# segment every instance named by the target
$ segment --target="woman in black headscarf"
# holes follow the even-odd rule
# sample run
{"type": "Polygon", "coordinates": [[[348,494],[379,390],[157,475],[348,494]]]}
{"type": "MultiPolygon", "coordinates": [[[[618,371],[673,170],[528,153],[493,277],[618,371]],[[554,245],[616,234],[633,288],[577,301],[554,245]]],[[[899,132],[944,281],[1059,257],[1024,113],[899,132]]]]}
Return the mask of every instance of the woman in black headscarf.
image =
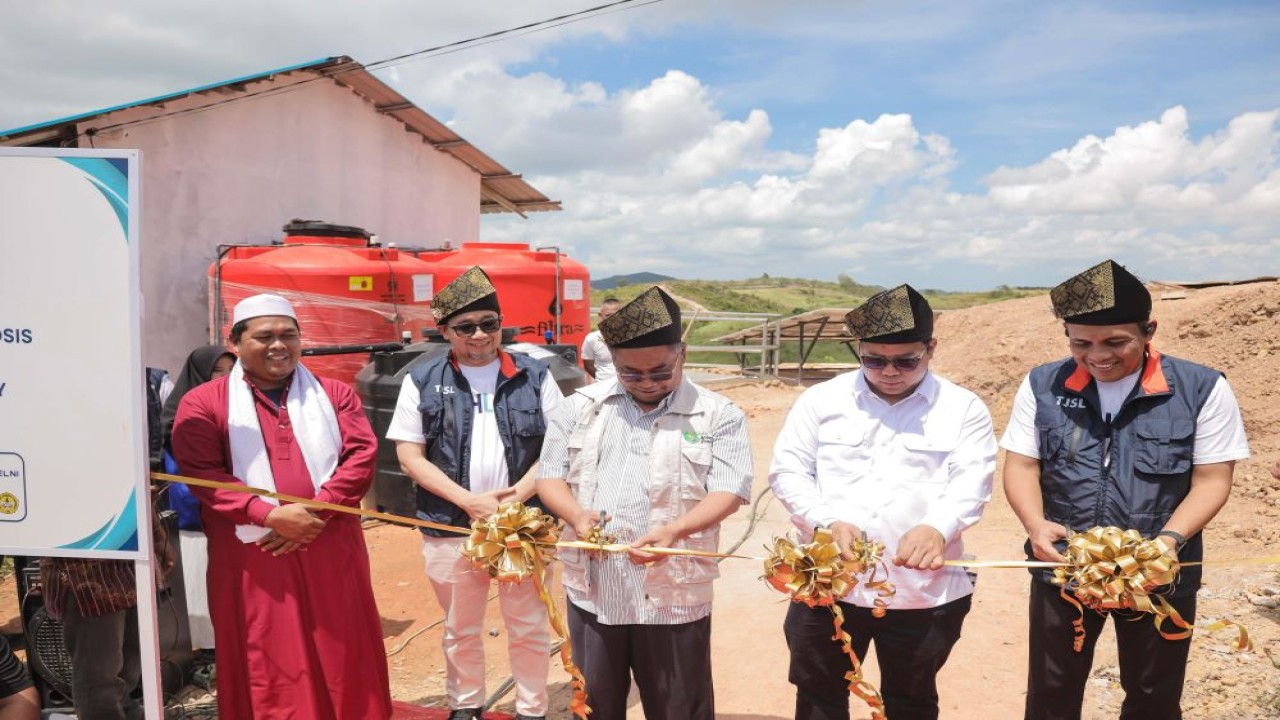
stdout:
{"type": "Polygon", "coordinates": [[[180,401],[192,388],[229,373],[236,360],[236,356],[223,345],[200,346],[190,353],[183,368],[163,406],[161,418],[165,449],[169,450],[172,429],[180,401]]]}
{"type": "MultiPolygon", "coordinates": [[[[206,585],[207,555],[207,542],[199,519],[199,502],[185,485],[174,483],[169,486],[169,507],[178,514],[180,548],[183,560],[182,565],[192,643],[196,649],[211,650],[214,646],[212,628],[209,616],[206,585]]],[[[166,470],[173,474],[182,474],[171,456],[171,434],[179,403],[185,394],[199,385],[229,373],[237,357],[222,345],[200,347],[191,352],[163,407],[161,417],[165,452],[166,470]]]]}

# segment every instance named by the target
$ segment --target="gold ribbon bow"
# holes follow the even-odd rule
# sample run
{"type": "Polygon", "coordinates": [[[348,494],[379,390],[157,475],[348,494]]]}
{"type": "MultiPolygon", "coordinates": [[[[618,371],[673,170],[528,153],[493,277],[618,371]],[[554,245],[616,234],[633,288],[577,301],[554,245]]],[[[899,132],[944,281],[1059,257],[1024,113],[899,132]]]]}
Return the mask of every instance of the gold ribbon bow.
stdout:
{"type": "Polygon", "coordinates": [[[557,606],[546,587],[546,562],[554,556],[559,536],[559,529],[554,519],[537,508],[527,507],[518,501],[502,504],[494,515],[473,521],[472,531],[460,551],[479,570],[483,570],[500,582],[519,583],[531,578],[538,594],[546,607],[550,624],[563,641],[560,647],[562,664],[571,677],[573,691],[569,709],[575,716],[584,720],[590,712],[584,678],[580,670],[573,662],[567,629],[557,606]]]}
{"type": "Polygon", "coordinates": [[[856,559],[844,560],[829,528],[817,528],[811,543],[799,545],[787,538],[775,538],[769,555],[764,562],[764,579],[769,585],[791,597],[792,601],[802,603],[810,607],[831,607],[833,614],[834,640],[841,643],[842,651],[849,657],[852,668],[845,676],[851,692],[871,707],[873,720],[886,720],[883,699],[875,686],[864,679],[861,664],[852,648],[852,637],[843,629],[844,615],[836,601],[844,596],[859,583],[856,575],[871,572],[864,585],[879,592],[872,613],[877,617],[883,617],[888,599],[895,593],[892,585],[884,580],[875,580],[876,571],[882,567],[883,544],[861,539],[854,539],[851,549],[856,559]]]}
{"type": "MultiPolygon", "coordinates": [[[[1075,630],[1074,649],[1080,653],[1084,643],[1083,609],[1088,608],[1102,614],[1117,610],[1154,614],[1156,630],[1167,640],[1181,640],[1191,636],[1194,626],[1186,622],[1164,596],[1151,594],[1152,590],[1175,582],[1181,568],[1171,548],[1158,539],[1146,539],[1135,530],[1123,530],[1117,527],[1095,527],[1072,535],[1067,540],[1066,565],[1054,568],[1053,582],[1061,587],[1060,596],[1075,605],[1082,617],[1073,622],[1075,630]],[[1165,631],[1165,621],[1172,623],[1179,630],[1165,631]],[[1067,595],[1069,589],[1075,598],[1067,595]]],[[[1221,620],[1201,628],[1210,632],[1227,627],[1237,627],[1238,635],[1235,645],[1237,650],[1252,649],[1252,643],[1245,628],[1231,621],[1221,620]]]]}
{"type": "Polygon", "coordinates": [[[555,520],[538,508],[528,507],[518,502],[502,504],[494,515],[473,521],[471,533],[460,551],[478,569],[487,571],[490,576],[503,583],[519,583],[531,577],[535,572],[539,562],[554,556],[559,533],[555,520]]]}

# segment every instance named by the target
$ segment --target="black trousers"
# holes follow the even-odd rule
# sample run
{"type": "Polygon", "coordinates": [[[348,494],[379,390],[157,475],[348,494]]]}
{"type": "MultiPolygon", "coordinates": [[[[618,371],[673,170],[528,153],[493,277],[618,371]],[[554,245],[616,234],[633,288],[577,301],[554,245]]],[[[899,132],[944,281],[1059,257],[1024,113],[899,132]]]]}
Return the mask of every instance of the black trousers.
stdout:
{"type": "Polygon", "coordinates": [[[596,616],[569,603],[567,615],[574,659],[585,677],[592,720],[625,720],[633,673],[647,720],[714,720],[714,701],[711,670],[710,617],[679,625],[607,625],[599,623],[596,616]]]}
{"type": "Polygon", "coordinates": [[[143,720],[145,707],[132,694],[141,682],[138,615],[136,607],[97,617],[83,617],[73,597],[68,599],[62,622],[63,639],[72,662],[72,691],[76,717],[82,720],[143,720]]]}
{"type": "MultiPolygon", "coordinates": [[[[871,643],[875,641],[886,715],[893,720],[936,720],[939,716],[936,677],[960,636],[963,621],[971,606],[971,595],[934,608],[913,610],[889,610],[883,618],[875,618],[869,609],[839,603],[845,619],[844,628],[851,635],[853,650],[860,660],[864,660],[871,643]]],[[[849,720],[850,693],[844,675],[851,669],[849,660],[834,637],[833,614],[829,607],[809,608],[799,603],[792,603],[783,626],[790,652],[789,680],[797,687],[795,720],[849,720]]]]}
{"type": "MultiPolygon", "coordinates": [[[[1075,607],[1061,598],[1059,587],[1033,579],[1031,585],[1028,689],[1025,720],[1080,720],[1084,692],[1091,669],[1097,640],[1108,617],[1086,609],[1083,617],[1086,636],[1082,651],[1078,653],[1073,650],[1074,629],[1072,623],[1081,616],[1075,607]]],[[[1117,615],[1114,622],[1118,651],[1121,682],[1125,695],[1119,720],[1181,720],[1180,703],[1191,639],[1172,641],[1162,638],[1155,629],[1153,615],[1143,614],[1138,616],[1117,615]]],[[[1196,596],[1169,599],[1187,623],[1195,622],[1196,596]]]]}

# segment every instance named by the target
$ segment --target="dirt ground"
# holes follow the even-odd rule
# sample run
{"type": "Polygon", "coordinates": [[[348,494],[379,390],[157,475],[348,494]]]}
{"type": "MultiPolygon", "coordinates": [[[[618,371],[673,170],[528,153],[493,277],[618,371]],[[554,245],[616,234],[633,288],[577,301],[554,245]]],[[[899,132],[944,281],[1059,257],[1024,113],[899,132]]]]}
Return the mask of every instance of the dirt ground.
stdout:
{"type": "MultiPolygon", "coordinates": [[[[1238,466],[1233,499],[1206,532],[1208,558],[1250,558],[1279,552],[1280,485],[1266,469],[1280,457],[1280,404],[1273,380],[1280,376],[1280,284],[1268,283],[1190,291],[1185,299],[1157,301],[1154,315],[1160,324],[1154,344],[1164,352],[1225,370],[1243,409],[1254,457],[1238,466]]],[[[1200,606],[1200,619],[1227,618],[1246,624],[1257,645],[1254,653],[1232,653],[1230,633],[1196,636],[1183,705],[1188,718],[1228,717],[1242,720],[1280,717],[1280,610],[1268,606],[1280,588],[1275,565],[1224,564],[1207,571],[1200,606]]],[[[725,560],[713,613],[713,650],[718,716],[740,720],[791,718],[794,696],[787,679],[786,650],[781,628],[787,601],[760,581],[761,567],[753,561],[725,560]]],[[[1021,717],[1025,683],[1027,574],[1020,570],[983,570],[962,638],[941,675],[942,717],[948,720],[985,720],[1021,717]]],[[[977,392],[988,403],[999,434],[1003,429],[1016,387],[1030,366],[1065,355],[1066,346],[1045,295],[944,313],[939,317],[937,372],[977,392]]],[[[412,635],[425,629],[389,660],[396,699],[422,704],[443,703],[443,675],[439,647],[438,609],[420,570],[420,557],[413,531],[382,526],[368,532],[388,649],[396,649],[412,635]]],[[[721,390],[747,412],[755,456],[757,494],[765,489],[772,443],[799,388],[776,383],[739,385],[721,390]]],[[[983,559],[1020,559],[1023,533],[998,487],[981,523],[966,534],[967,551],[983,559]]],[[[1114,645],[1109,629],[1099,644],[1084,717],[1093,720],[1116,717],[1121,698],[1114,645]]],[[[744,554],[761,555],[766,542],[791,528],[786,511],[767,494],[757,507],[758,523],[741,547],[744,554]]],[[[490,693],[508,676],[500,619],[491,608],[488,644],[490,693]]],[[[748,506],[725,523],[721,541],[726,546],[744,538],[753,509],[748,506]]],[[[553,717],[566,717],[567,674],[553,661],[553,717]]],[[[852,704],[854,719],[871,716],[856,700],[852,704]]],[[[629,718],[644,717],[634,693],[629,718]]],[[[511,711],[509,693],[494,708],[511,711]]],[[[874,657],[867,664],[869,678],[877,680],[874,657]]]]}
{"type": "MultiPolygon", "coordinates": [[[[1274,380],[1280,376],[1280,283],[1267,283],[1189,291],[1185,299],[1157,301],[1154,316],[1160,323],[1154,343],[1161,351],[1225,370],[1244,411],[1253,457],[1237,466],[1233,499],[1206,531],[1207,557],[1214,559],[1248,558],[1280,553],[1280,485],[1267,470],[1280,456],[1280,410],[1274,380]]],[[[1221,564],[1206,570],[1199,619],[1229,618],[1246,625],[1257,646],[1252,654],[1230,651],[1231,633],[1196,635],[1183,704],[1187,718],[1280,719],[1280,581],[1275,564],[1221,564]]],[[[733,559],[723,562],[713,613],[713,650],[718,717],[744,720],[791,718],[794,696],[787,679],[786,650],[781,628],[787,600],[760,582],[760,563],[733,559]]],[[[1027,574],[1021,570],[982,570],[964,632],[939,680],[944,720],[985,720],[1021,717],[1025,683],[1027,574]]],[[[983,396],[1001,433],[1017,386],[1029,367],[1065,355],[1066,345],[1045,295],[943,313],[936,328],[940,343],[934,370],[983,396]]],[[[444,673],[440,649],[440,612],[423,575],[416,531],[384,524],[367,531],[395,699],[419,705],[443,706],[444,673]]],[[[763,384],[745,383],[722,390],[748,414],[756,467],[755,494],[765,490],[772,443],[799,389],[776,381],[763,384]]],[[[981,523],[965,535],[967,551],[981,559],[1020,559],[1024,534],[1005,501],[998,487],[981,523]]],[[[758,523],[745,540],[753,509],[748,506],[726,522],[721,535],[724,547],[743,539],[742,553],[762,556],[767,541],[791,529],[786,511],[767,493],[756,508],[758,523]]],[[[1114,645],[1109,629],[1100,642],[1085,705],[1087,720],[1116,718],[1121,698],[1114,645]]],[[[488,653],[490,693],[506,681],[505,637],[495,603],[490,603],[488,653]]],[[[567,718],[568,678],[557,659],[552,664],[552,718],[567,718]]],[[[10,582],[0,592],[0,607],[15,608],[10,582]]],[[[495,710],[512,712],[510,692],[496,702],[495,710]]],[[[853,699],[853,718],[869,718],[869,712],[853,699]]],[[[644,717],[634,692],[629,718],[644,717]]],[[[870,680],[878,681],[874,656],[866,664],[870,680]]]]}

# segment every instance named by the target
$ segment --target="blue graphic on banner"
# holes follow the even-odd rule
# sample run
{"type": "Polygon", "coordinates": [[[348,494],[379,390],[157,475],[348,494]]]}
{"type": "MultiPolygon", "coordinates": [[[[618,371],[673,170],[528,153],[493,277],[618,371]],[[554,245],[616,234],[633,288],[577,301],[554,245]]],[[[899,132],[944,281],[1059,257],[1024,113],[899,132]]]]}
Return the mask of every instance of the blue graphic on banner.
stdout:
{"type": "Polygon", "coordinates": [[[87,549],[133,551],[138,549],[136,493],[131,490],[123,510],[95,532],[78,541],[60,546],[67,549],[87,549]]]}
{"type": "Polygon", "coordinates": [[[116,215],[123,229],[125,241],[128,242],[129,233],[128,218],[128,167],[127,160],[118,158],[98,158],[64,157],[59,159],[85,172],[88,179],[103,195],[116,215]]]}

